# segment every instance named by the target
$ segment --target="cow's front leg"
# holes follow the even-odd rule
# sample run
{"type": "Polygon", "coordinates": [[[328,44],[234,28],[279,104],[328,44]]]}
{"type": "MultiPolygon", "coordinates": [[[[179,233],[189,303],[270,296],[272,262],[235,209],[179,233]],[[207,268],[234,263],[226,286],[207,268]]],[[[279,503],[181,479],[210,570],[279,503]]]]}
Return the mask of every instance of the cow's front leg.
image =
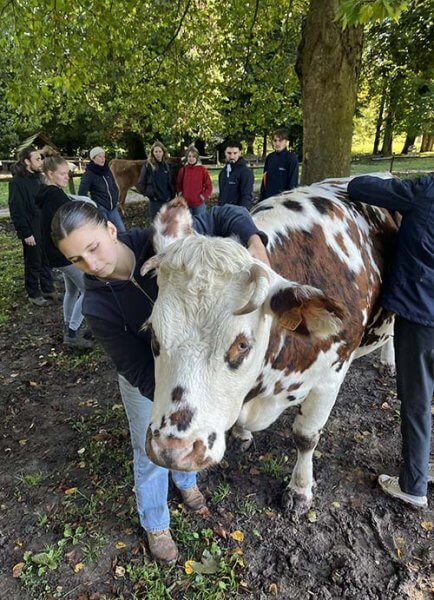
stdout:
{"type": "Polygon", "coordinates": [[[294,420],[293,433],[297,451],[297,459],[289,485],[284,494],[283,501],[286,508],[297,515],[307,512],[312,502],[312,488],[314,484],[313,473],[313,454],[319,440],[321,430],[326,423],[336,398],[339,387],[333,386],[332,390],[328,387],[328,394],[324,388],[320,391],[312,390],[299,408],[299,413],[294,420]]]}
{"type": "Polygon", "coordinates": [[[383,346],[381,348],[380,363],[383,369],[387,374],[391,376],[395,376],[396,372],[394,347],[393,340],[393,336],[390,336],[383,346]]]}

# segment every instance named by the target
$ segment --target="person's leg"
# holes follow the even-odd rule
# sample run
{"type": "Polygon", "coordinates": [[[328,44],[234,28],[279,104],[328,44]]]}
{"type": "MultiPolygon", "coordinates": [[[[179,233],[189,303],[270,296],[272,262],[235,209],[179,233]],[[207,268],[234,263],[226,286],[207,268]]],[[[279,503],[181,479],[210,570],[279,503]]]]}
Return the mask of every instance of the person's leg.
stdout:
{"type": "MultiPolygon", "coordinates": [[[[69,265],[62,268],[63,274],[68,281],[68,285],[71,298],[71,304],[69,318],[67,322],[69,323],[69,328],[74,331],[78,331],[84,319],[82,312],[82,306],[84,293],[85,289],[84,284],[84,273],[79,270],[73,265],[69,265]]],[[[65,283],[65,289],[66,287],[66,281],[65,283]]]]}
{"type": "Polygon", "coordinates": [[[75,301],[75,297],[74,297],[77,292],[76,288],[72,281],[68,278],[67,271],[68,267],[63,267],[59,269],[61,270],[64,283],[65,290],[63,300],[63,317],[65,326],[68,327],[71,320],[72,312],[75,301]]]}
{"type": "Polygon", "coordinates": [[[53,276],[52,270],[49,265],[45,252],[41,248],[41,262],[39,274],[39,278],[42,294],[51,297],[55,291],[54,281],[53,276]]]}
{"type": "Polygon", "coordinates": [[[41,266],[40,250],[39,250],[38,246],[29,246],[22,240],[24,263],[24,285],[29,298],[34,298],[41,297],[41,291],[39,285],[39,274],[41,266]]]}
{"type": "Polygon", "coordinates": [[[401,402],[402,462],[399,479],[400,487],[405,493],[415,496],[425,496],[427,492],[427,483],[431,436],[431,404],[434,388],[434,328],[421,325],[397,317],[395,325],[395,344],[398,398],[401,402]]]}
{"type": "Polygon", "coordinates": [[[190,213],[191,211],[192,216],[199,216],[205,214],[206,214],[206,206],[204,203],[200,205],[199,206],[190,208],[190,213]]]}
{"type": "Polygon", "coordinates": [[[147,456],[145,450],[145,439],[152,408],[152,402],[147,398],[141,395],[138,389],[129,384],[123,376],[119,375],[119,386],[122,399],[128,419],[131,439],[133,450],[134,478],[138,513],[141,525],[148,532],[155,532],[169,529],[170,519],[167,501],[168,489],[168,470],[152,463],[147,456]]]}

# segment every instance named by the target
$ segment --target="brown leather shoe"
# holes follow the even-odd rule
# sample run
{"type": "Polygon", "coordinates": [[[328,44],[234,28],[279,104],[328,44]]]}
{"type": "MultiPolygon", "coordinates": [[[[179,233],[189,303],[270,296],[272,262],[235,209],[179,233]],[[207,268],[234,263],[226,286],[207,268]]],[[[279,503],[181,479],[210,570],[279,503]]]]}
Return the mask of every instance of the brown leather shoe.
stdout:
{"type": "Polygon", "coordinates": [[[195,512],[201,515],[205,516],[209,512],[207,507],[205,498],[199,489],[197,485],[192,486],[192,487],[185,490],[179,490],[181,494],[184,503],[186,507],[195,512]]]}
{"type": "Polygon", "coordinates": [[[147,532],[147,536],[149,549],[152,556],[156,561],[168,564],[172,564],[177,560],[178,554],[178,550],[176,545],[171,536],[170,530],[166,529],[158,532],[147,532]]]}

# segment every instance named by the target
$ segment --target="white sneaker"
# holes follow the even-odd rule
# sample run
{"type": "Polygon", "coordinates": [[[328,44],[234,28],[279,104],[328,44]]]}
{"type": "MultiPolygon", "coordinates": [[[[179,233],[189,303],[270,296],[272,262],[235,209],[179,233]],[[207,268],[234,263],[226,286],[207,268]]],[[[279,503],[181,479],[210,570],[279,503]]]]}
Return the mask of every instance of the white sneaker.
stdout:
{"type": "Polygon", "coordinates": [[[389,476],[385,474],[381,474],[378,478],[379,485],[385,493],[393,497],[401,500],[416,507],[423,507],[427,506],[427,496],[417,496],[405,493],[401,489],[399,483],[399,478],[396,476],[389,476]]]}

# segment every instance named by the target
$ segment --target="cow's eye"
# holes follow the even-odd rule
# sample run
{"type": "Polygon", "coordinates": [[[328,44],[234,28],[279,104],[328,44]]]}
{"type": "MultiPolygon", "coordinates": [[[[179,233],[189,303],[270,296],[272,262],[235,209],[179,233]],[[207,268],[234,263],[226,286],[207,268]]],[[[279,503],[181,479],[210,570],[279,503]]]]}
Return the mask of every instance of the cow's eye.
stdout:
{"type": "Polygon", "coordinates": [[[229,348],[225,356],[225,361],[231,370],[235,370],[241,365],[244,360],[248,355],[251,349],[251,345],[248,340],[244,334],[239,334],[229,348]]]}
{"type": "Polygon", "coordinates": [[[245,352],[249,350],[250,346],[247,341],[242,341],[238,344],[238,348],[240,352],[245,352]]]}

